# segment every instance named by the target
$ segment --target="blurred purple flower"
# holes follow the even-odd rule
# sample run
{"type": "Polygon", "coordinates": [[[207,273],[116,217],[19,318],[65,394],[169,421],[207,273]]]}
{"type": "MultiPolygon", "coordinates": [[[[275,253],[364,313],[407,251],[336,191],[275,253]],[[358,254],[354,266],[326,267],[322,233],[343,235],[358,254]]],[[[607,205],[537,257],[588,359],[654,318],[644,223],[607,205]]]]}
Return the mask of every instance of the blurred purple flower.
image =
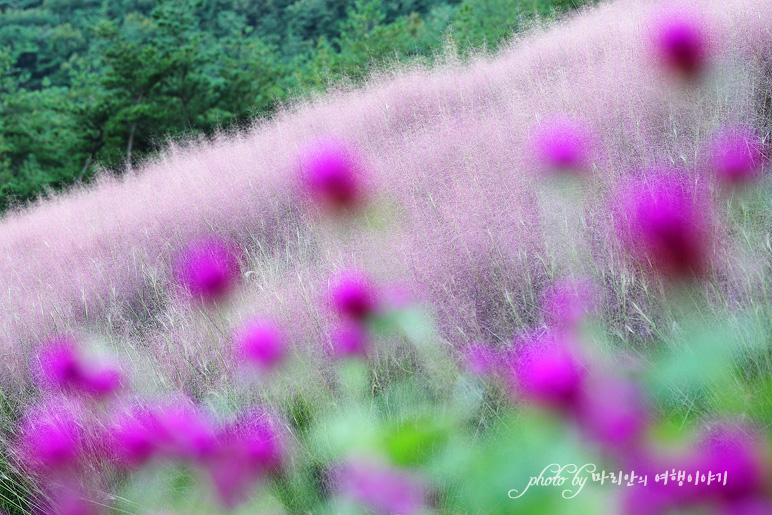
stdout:
{"type": "Polygon", "coordinates": [[[212,454],[216,447],[216,441],[214,431],[208,418],[195,407],[184,406],[167,406],[156,411],[154,416],[157,421],[156,439],[160,452],[167,457],[179,459],[190,459],[196,461],[204,460],[212,454]]]}
{"type": "Polygon", "coordinates": [[[43,380],[48,383],[54,385],[59,388],[66,389],[80,382],[82,378],[81,367],[76,352],[76,344],[74,339],[68,336],[58,336],[48,341],[38,356],[40,364],[43,380]]]}
{"type": "Polygon", "coordinates": [[[763,494],[768,478],[769,467],[764,458],[764,446],[755,438],[746,432],[747,428],[734,427],[722,422],[706,431],[699,441],[697,447],[700,458],[700,470],[715,472],[727,472],[727,480],[726,485],[715,483],[706,487],[714,495],[722,499],[735,500],[763,494]]]}
{"type": "Polygon", "coordinates": [[[367,330],[360,322],[353,320],[346,320],[336,326],[332,332],[331,337],[334,355],[340,358],[355,356],[362,356],[366,355],[368,342],[368,334],[367,330]]]}
{"type": "Polygon", "coordinates": [[[333,308],[338,314],[344,317],[360,321],[365,319],[372,315],[377,309],[377,302],[375,290],[367,276],[356,270],[345,270],[332,279],[330,290],[330,301],[333,308]]]}
{"type": "Polygon", "coordinates": [[[515,387],[526,399],[554,407],[570,410],[574,409],[578,400],[585,374],[582,366],[570,345],[563,336],[559,336],[555,333],[548,333],[539,337],[524,339],[515,350],[516,354],[510,362],[511,371],[516,382],[515,387]]]}
{"type": "Polygon", "coordinates": [[[363,202],[364,190],[362,169],[356,156],[342,143],[333,139],[325,139],[314,144],[305,150],[301,158],[300,171],[305,188],[313,200],[325,208],[335,211],[357,208],[363,202]]]}
{"type": "Polygon", "coordinates": [[[590,166],[592,156],[590,132],[584,124],[566,117],[558,117],[546,122],[537,129],[533,137],[532,144],[537,157],[544,166],[551,171],[569,172],[581,172],[590,166]]]}
{"type": "Polygon", "coordinates": [[[248,322],[234,334],[234,344],[237,355],[248,362],[265,370],[269,370],[278,366],[286,356],[287,347],[286,338],[280,327],[271,320],[263,319],[255,319],[248,322]]]}
{"type": "Polygon", "coordinates": [[[238,278],[239,266],[234,247],[216,238],[207,238],[192,242],[183,250],[174,263],[174,271],[176,280],[192,297],[204,301],[214,301],[223,297],[233,286],[238,278]]]}
{"type": "Polygon", "coordinates": [[[67,411],[54,406],[53,410],[49,412],[34,410],[29,413],[22,428],[20,454],[27,465],[40,472],[49,472],[72,468],[78,463],[81,452],[81,435],[77,420],[67,411]]]}
{"type": "Polygon", "coordinates": [[[621,239],[626,242],[631,255],[644,268],[652,267],[653,271],[669,279],[688,279],[704,275],[709,269],[710,242],[710,220],[708,208],[699,204],[680,180],[664,175],[653,179],[651,186],[633,182],[621,196],[622,216],[626,221],[621,227],[621,239]]]}
{"type": "Polygon", "coordinates": [[[132,413],[121,416],[114,425],[112,435],[113,453],[120,463],[129,468],[141,467],[153,458],[159,450],[159,437],[161,430],[155,415],[151,410],[140,409],[132,413]]]}
{"type": "Polygon", "coordinates": [[[282,466],[284,450],[283,440],[274,421],[265,413],[253,412],[223,430],[218,436],[216,449],[205,461],[213,485],[222,504],[227,508],[234,508],[246,500],[250,488],[266,474],[276,471],[282,466]]]}
{"type": "Polygon", "coordinates": [[[424,504],[424,490],[420,482],[405,472],[370,461],[357,460],[346,463],[338,472],[339,491],[345,496],[360,503],[369,509],[381,514],[400,514],[407,515],[419,512],[424,504]]]}
{"type": "Polygon", "coordinates": [[[750,182],[756,179],[761,169],[764,157],[764,151],[762,141],[750,128],[742,127],[727,128],[720,132],[712,139],[709,149],[710,166],[722,182],[730,186],[739,186],[750,182]]]}
{"type": "Polygon", "coordinates": [[[68,336],[59,336],[47,342],[39,355],[40,368],[43,382],[61,389],[81,392],[99,398],[105,397],[113,394],[121,388],[122,375],[118,370],[104,365],[98,365],[84,361],[78,350],[75,340],[68,336]]]}
{"type": "Polygon", "coordinates": [[[708,30],[704,21],[694,12],[668,9],[660,13],[654,21],[653,34],[653,50],[661,65],[672,72],[684,78],[691,80],[698,78],[703,72],[707,65],[710,54],[710,50],[708,38],[708,30]]]}
{"type": "Polygon", "coordinates": [[[495,373],[498,363],[496,351],[484,342],[478,342],[468,345],[463,352],[463,363],[466,369],[471,373],[480,376],[490,376],[495,373]]]}
{"type": "Polygon", "coordinates": [[[619,378],[610,377],[597,381],[588,383],[582,392],[576,414],[578,424],[592,439],[612,448],[623,447],[639,441],[648,425],[648,419],[642,391],[635,384],[619,378]]]}
{"type": "Polygon", "coordinates": [[[101,398],[109,396],[120,390],[123,376],[119,370],[113,368],[103,367],[92,369],[86,368],[83,372],[83,389],[94,397],[101,398]]]}

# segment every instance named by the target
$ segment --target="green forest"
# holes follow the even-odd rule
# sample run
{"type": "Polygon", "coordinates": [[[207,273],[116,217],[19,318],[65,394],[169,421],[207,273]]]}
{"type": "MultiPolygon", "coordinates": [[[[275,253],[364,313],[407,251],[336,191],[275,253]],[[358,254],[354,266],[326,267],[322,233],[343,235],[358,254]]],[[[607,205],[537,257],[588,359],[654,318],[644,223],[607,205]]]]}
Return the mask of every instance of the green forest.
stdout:
{"type": "Polygon", "coordinates": [[[119,173],[161,148],[169,138],[200,136],[245,126],[256,117],[268,117],[282,102],[323,90],[333,84],[361,82],[373,68],[389,63],[416,60],[428,61],[446,51],[466,55],[473,50],[491,50],[533,20],[558,16],[588,0],[15,0],[0,0],[0,211],[25,204],[41,196],[91,179],[99,168],[119,173]]]}

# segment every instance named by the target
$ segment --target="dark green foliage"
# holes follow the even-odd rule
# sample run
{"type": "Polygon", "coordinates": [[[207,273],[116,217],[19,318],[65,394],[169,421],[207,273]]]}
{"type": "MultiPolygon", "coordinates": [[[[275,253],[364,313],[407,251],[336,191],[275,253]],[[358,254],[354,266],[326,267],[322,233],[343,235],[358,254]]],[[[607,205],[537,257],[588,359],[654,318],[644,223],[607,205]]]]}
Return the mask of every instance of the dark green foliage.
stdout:
{"type": "Polygon", "coordinates": [[[283,99],[342,81],[361,82],[371,70],[385,63],[435,55],[450,35],[462,51],[484,47],[492,49],[518,29],[523,17],[550,16],[587,0],[381,0],[276,0],[269,2],[235,0],[0,0],[0,211],[78,182],[90,179],[97,163],[118,172],[157,149],[160,141],[178,135],[209,135],[218,129],[246,125],[253,117],[268,116],[283,99]]]}

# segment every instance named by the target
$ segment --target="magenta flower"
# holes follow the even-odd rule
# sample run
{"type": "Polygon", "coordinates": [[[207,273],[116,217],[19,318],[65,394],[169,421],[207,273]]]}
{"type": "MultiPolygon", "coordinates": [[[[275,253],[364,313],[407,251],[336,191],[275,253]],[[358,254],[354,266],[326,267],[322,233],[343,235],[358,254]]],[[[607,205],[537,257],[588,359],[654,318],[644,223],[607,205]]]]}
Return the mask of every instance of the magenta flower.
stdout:
{"type": "Polygon", "coordinates": [[[745,498],[763,493],[769,476],[769,466],[764,460],[764,446],[755,438],[740,428],[731,426],[727,424],[720,424],[709,429],[701,438],[698,443],[698,452],[701,470],[716,472],[727,472],[727,481],[726,485],[714,483],[706,488],[710,493],[720,498],[728,500],[734,500],[745,498]]]}
{"type": "Polygon", "coordinates": [[[750,182],[756,179],[761,169],[764,157],[764,149],[760,139],[750,128],[736,127],[724,130],[715,136],[711,142],[709,149],[710,166],[721,181],[730,186],[739,186],[750,182]]]}
{"type": "Polygon", "coordinates": [[[346,320],[334,328],[331,335],[334,355],[341,358],[366,355],[368,343],[368,333],[366,328],[360,323],[354,320],[346,320]]]}
{"type": "Polygon", "coordinates": [[[496,351],[484,342],[479,342],[468,345],[463,352],[463,363],[466,369],[472,374],[485,377],[493,375],[495,373],[498,363],[496,351]]]}
{"type": "Polygon", "coordinates": [[[565,409],[573,409],[577,403],[585,374],[582,366],[568,342],[554,334],[549,333],[540,337],[525,340],[516,350],[516,355],[510,362],[511,371],[516,382],[516,387],[522,396],[529,400],[550,406],[565,409]]]}
{"type": "Polygon", "coordinates": [[[120,463],[129,468],[135,468],[143,466],[154,457],[159,450],[161,428],[152,411],[142,409],[131,414],[127,414],[118,419],[114,426],[112,434],[113,452],[120,463]]]}
{"type": "Polygon", "coordinates": [[[158,425],[156,438],[161,452],[168,457],[180,459],[190,459],[197,461],[206,459],[216,449],[216,442],[214,432],[210,422],[205,415],[198,410],[188,406],[170,406],[165,409],[159,409],[155,415],[158,425]]]}
{"type": "Polygon", "coordinates": [[[59,471],[72,468],[78,463],[81,452],[81,436],[77,420],[69,413],[62,409],[56,409],[52,412],[34,411],[29,414],[23,426],[21,440],[21,455],[29,466],[41,472],[59,471]]]}
{"type": "Polygon", "coordinates": [[[650,186],[638,183],[631,184],[622,197],[623,211],[620,215],[627,220],[621,226],[622,240],[626,242],[629,252],[638,264],[667,278],[681,280],[702,276],[708,271],[711,248],[709,236],[710,222],[707,206],[700,205],[689,192],[685,184],[674,178],[663,176],[655,178],[650,186]]]}
{"type": "Polygon", "coordinates": [[[407,515],[419,512],[424,504],[424,488],[415,478],[399,470],[369,461],[357,460],[346,464],[338,471],[339,491],[345,496],[380,514],[402,514],[407,515]]]}
{"type": "Polygon", "coordinates": [[[273,321],[262,319],[255,319],[248,322],[240,329],[236,333],[234,337],[234,344],[237,356],[264,370],[274,369],[284,360],[287,350],[286,338],[282,330],[273,321]]]}
{"type": "Polygon", "coordinates": [[[239,275],[239,266],[235,251],[232,246],[216,238],[207,238],[190,243],[177,258],[174,264],[175,277],[179,284],[194,298],[204,301],[211,301],[220,300],[234,285],[239,275]]]}
{"type": "Polygon", "coordinates": [[[254,412],[244,417],[237,426],[241,432],[246,452],[246,462],[255,468],[267,472],[275,472],[281,469],[284,463],[286,451],[286,446],[278,422],[266,413],[254,412]]]}
{"type": "Polygon", "coordinates": [[[82,372],[79,358],[76,353],[76,344],[73,338],[66,336],[60,336],[52,339],[46,343],[43,349],[38,356],[43,379],[47,383],[63,389],[67,389],[80,384],[82,377],[82,372]]]}
{"type": "Polygon", "coordinates": [[[101,398],[109,396],[120,390],[123,376],[119,370],[113,368],[103,367],[104,368],[91,369],[85,368],[83,375],[83,389],[94,397],[101,398]]]}
{"type": "Polygon", "coordinates": [[[684,78],[691,80],[700,76],[706,68],[710,54],[707,28],[704,23],[696,14],[685,11],[675,11],[670,10],[661,13],[654,22],[653,33],[653,49],[658,60],[663,67],[684,78]]]}
{"type": "Polygon", "coordinates": [[[362,203],[364,194],[363,175],[361,166],[353,152],[341,142],[331,139],[325,139],[307,148],[301,159],[300,174],[306,190],[314,201],[323,207],[335,211],[357,208],[362,203]]]}
{"type": "Polygon", "coordinates": [[[75,340],[67,336],[59,336],[49,341],[39,355],[40,369],[42,378],[44,383],[63,390],[75,391],[99,398],[106,397],[113,394],[119,390],[121,386],[122,374],[116,369],[103,365],[86,362],[79,353],[75,340]]]}
{"type": "Polygon", "coordinates": [[[547,122],[537,129],[533,137],[532,144],[538,160],[550,171],[567,172],[580,172],[585,170],[590,166],[592,157],[590,132],[583,123],[563,117],[558,117],[547,122]]]}
{"type": "Polygon", "coordinates": [[[641,438],[648,425],[648,419],[645,406],[640,389],[633,383],[618,378],[608,378],[601,381],[589,383],[582,392],[576,413],[578,425],[594,440],[613,448],[635,443],[641,438]]]}
{"type": "Polygon", "coordinates": [[[347,318],[359,321],[366,319],[376,311],[377,303],[375,291],[368,277],[356,270],[346,270],[337,275],[332,281],[330,289],[330,302],[335,311],[340,315],[347,318]]]}
{"type": "Polygon", "coordinates": [[[244,417],[232,425],[225,428],[218,436],[216,449],[208,458],[205,463],[213,485],[222,504],[227,508],[233,508],[245,501],[252,486],[266,474],[279,470],[283,462],[284,449],[283,440],[274,421],[264,413],[254,412],[244,417]]]}

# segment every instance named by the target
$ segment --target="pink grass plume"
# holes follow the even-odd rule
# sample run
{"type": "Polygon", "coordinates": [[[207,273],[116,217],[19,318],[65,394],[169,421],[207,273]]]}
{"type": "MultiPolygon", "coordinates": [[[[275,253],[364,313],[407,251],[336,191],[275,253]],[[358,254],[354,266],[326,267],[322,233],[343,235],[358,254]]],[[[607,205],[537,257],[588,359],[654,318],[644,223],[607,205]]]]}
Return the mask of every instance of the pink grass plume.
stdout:
{"type": "Polygon", "coordinates": [[[487,377],[491,376],[496,372],[498,364],[498,357],[496,351],[485,342],[476,342],[466,346],[463,351],[462,362],[467,371],[472,374],[483,377],[487,377]]]}

